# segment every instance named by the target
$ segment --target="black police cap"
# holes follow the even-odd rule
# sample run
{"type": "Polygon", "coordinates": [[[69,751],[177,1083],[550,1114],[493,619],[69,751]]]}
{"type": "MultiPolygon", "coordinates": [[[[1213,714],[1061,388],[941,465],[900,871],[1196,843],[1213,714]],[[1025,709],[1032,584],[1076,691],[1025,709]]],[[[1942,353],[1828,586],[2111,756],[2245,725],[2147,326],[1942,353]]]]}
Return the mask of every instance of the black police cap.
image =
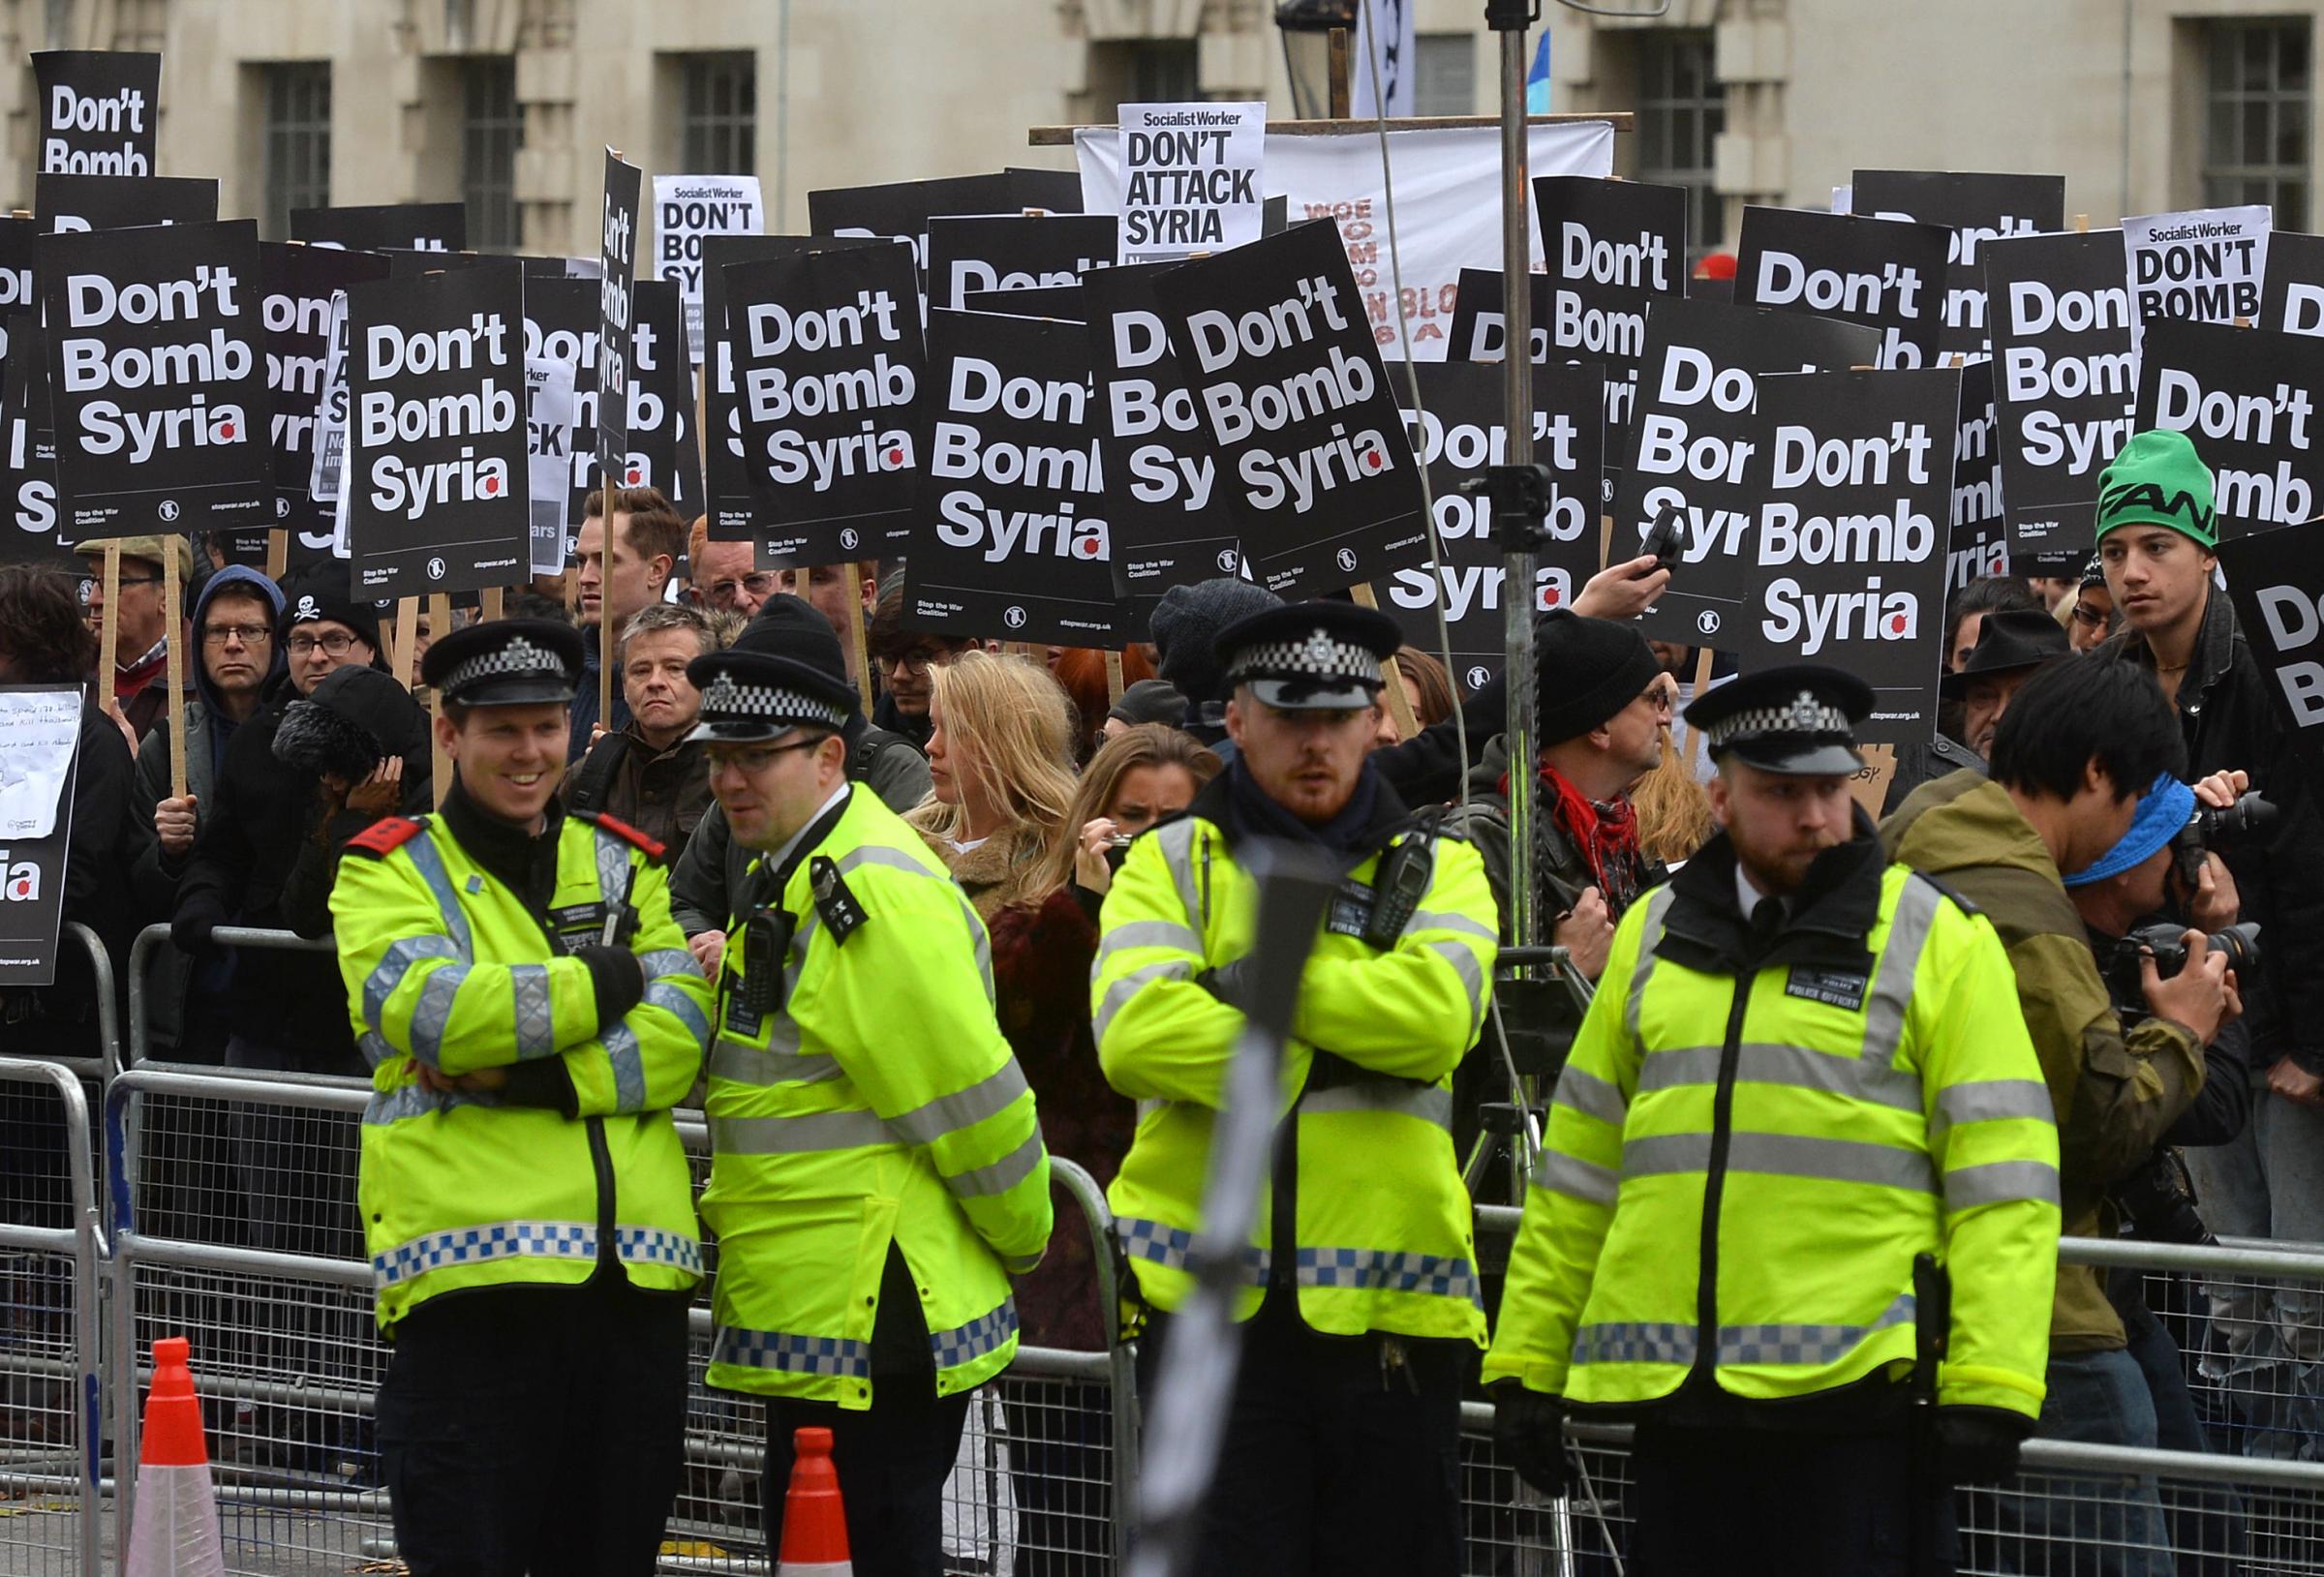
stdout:
{"type": "Polygon", "coordinates": [[[1398,625],[1385,613],[1345,602],[1315,600],[1261,610],[1225,626],[1214,639],[1214,652],[1224,668],[1229,686],[1248,684],[1257,700],[1278,710],[1356,710],[1373,705],[1384,682],[1383,662],[1402,645],[1398,625]]]}
{"type": "Polygon", "coordinates": [[[1728,754],[1762,771],[1792,775],[1846,775],[1859,771],[1864,764],[1855,747],[1853,729],[1874,710],[1875,692],[1852,674],[1821,665],[1800,664],[1767,669],[1730,681],[1696,699],[1683,713],[1687,724],[1703,732],[1711,758],[1718,760],[1728,754]]]}
{"type": "Polygon", "coordinates": [[[741,744],[770,743],[807,725],[841,732],[856,703],[854,688],[843,673],[836,675],[814,663],[760,651],[730,649],[698,656],[688,667],[688,678],[702,695],[697,723],[688,740],[741,744]]]}
{"type": "Polygon", "coordinates": [[[570,625],[544,620],[507,619],[473,624],[442,635],[432,641],[422,660],[421,681],[447,701],[470,707],[572,701],[585,665],[584,635],[570,625]]]}

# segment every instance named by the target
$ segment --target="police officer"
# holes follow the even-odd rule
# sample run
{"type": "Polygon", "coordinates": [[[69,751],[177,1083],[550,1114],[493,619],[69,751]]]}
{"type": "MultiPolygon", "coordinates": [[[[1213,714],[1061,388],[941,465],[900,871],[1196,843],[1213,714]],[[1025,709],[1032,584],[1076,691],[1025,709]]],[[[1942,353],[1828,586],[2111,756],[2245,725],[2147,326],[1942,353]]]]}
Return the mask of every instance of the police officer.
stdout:
{"type": "Polygon", "coordinates": [[[443,698],[436,734],[457,774],[437,815],[383,820],[349,842],[330,902],[353,1027],[373,1069],[374,1095],[363,1117],[359,1196],[382,1328],[395,1346],[376,1411],[400,1551],[416,1576],[651,1572],[681,1472],[687,1390],[688,1293],[703,1273],[687,1161],[669,1112],[699,1076],[712,998],[670,915],[658,845],[610,818],[565,814],[556,799],[583,642],[561,623],[505,620],[445,634],[429,648],[422,676],[443,698]]]}
{"type": "Polygon", "coordinates": [[[1723,833],[1623,919],[1597,996],[1555,1090],[1544,1165],[1530,1192],[1485,1371],[1504,1452],[1534,1486],[1554,1495],[1565,1478],[1560,1435],[1565,1410],[1636,1419],[1631,1565],[1641,1577],[1703,1572],[1877,1573],[1952,1567],[1951,1484],[2005,1478],[2040,1407],[2059,1222],[2056,1136],[2046,1090],[1993,926],[1902,865],[1888,864],[1849,785],[1861,764],[1851,733],[1875,703],[1869,686],[1834,669],[1774,668],[1712,691],[1687,710],[1719,768],[1708,794],[1723,833]]]}
{"type": "Polygon", "coordinates": [[[1238,753],[1183,814],[1134,842],[1107,898],[1093,984],[1096,1046],[1108,1079],[1142,1106],[1135,1140],[1108,1196],[1150,1326],[1139,1359],[1149,1379],[1192,1283],[1186,1257],[1199,1225],[1213,1123],[1245,1013],[1241,968],[1254,944],[1257,890],[1244,863],[1253,840],[1299,839],[1336,854],[1347,873],[1302,975],[1285,1064],[1285,1128],[1268,1201],[1259,1214],[1236,1318],[1250,1321],[1197,1565],[1202,1572],[1451,1574],[1460,1568],[1458,1410],[1462,1379],[1484,1336],[1469,1208],[1451,1146],[1451,1074],[1477,1037],[1497,948],[1496,910],[1476,851],[1436,832],[1436,811],[1413,816],[1369,762],[1385,659],[1400,642],[1390,618],[1349,604],[1311,602],[1260,611],[1225,627],[1215,641],[1231,693],[1225,723],[1238,753]]]}
{"type": "Polygon", "coordinates": [[[797,638],[769,627],[746,649],[703,655],[688,671],[704,699],[694,738],[706,742],[711,784],[736,840],[760,853],[745,881],[721,956],[708,1098],[715,1162],[701,1209],[721,1246],[709,1384],[765,1398],[769,1436],[763,1493],[769,1550],[779,1549],[795,1429],[830,1428],[858,1577],[934,1577],[942,1568],[942,1490],[958,1451],[972,1390],[1009,1365],[1019,1327],[1008,1278],[1035,1265],[1051,1232],[1050,1171],[1030,1091],[994,1019],[987,934],[963,895],[922,839],[873,794],[848,782],[845,727],[854,692],[827,629],[797,638]]]}

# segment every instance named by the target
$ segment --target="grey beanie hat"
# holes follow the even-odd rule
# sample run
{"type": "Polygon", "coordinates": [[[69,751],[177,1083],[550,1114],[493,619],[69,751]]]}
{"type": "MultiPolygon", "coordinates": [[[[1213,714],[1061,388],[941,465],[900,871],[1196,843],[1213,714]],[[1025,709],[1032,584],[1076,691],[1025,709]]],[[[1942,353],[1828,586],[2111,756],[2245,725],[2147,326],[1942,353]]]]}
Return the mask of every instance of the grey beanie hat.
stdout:
{"type": "Polygon", "coordinates": [[[1225,668],[1212,650],[1216,633],[1250,614],[1282,605],[1282,599],[1261,588],[1236,577],[1220,577],[1172,588],[1163,594],[1150,617],[1149,630],[1157,652],[1157,672],[1186,696],[1190,714],[1204,703],[1227,700],[1225,668]]]}

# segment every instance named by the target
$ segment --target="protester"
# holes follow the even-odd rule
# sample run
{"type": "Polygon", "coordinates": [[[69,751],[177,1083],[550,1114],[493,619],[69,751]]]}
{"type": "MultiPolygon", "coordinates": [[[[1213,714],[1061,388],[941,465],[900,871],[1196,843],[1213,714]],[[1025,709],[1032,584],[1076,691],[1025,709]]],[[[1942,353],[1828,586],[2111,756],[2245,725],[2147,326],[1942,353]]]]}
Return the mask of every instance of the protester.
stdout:
{"type": "Polygon", "coordinates": [[[1050,1168],[1032,1095],[993,1016],[980,924],[939,864],[892,811],[847,781],[841,726],[856,699],[826,621],[806,608],[817,644],[781,651],[739,649],[699,658],[689,674],[704,696],[698,735],[712,756],[711,779],[737,840],[758,854],[761,873],[722,950],[708,1099],[714,1163],[701,1213],[720,1243],[709,1385],[764,1397],[768,1436],[761,1493],[768,1550],[781,1549],[795,1431],[806,1425],[831,1430],[854,1571],[865,1577],[917,1577],[940,1571],[944,1483],[953,1466],[975,1388],[1007,1367],[1019,1344],[1009,1278],[1032,1270],[1051,1232],[1050,1168]]]}
{"type": "MultiPolygon", "coordinates": [[[[1402,688],[1418,728],[1424,729],[1452,717],[1456,704],[1449,674],[1442,660],[1424,650],[1407,644],[1396,652],[1396,665],[1402,688]]],[[[1391,709],[1384,706],[1382,727],[1376,739],[1376,748],[1399,743],[1402,737],[1391,709]]]]}
{"type": "Polygon", "coordinates": [[[1187,708],[1185,697],[1169,681],[1150,677],[1126,683],[1121,697],[1108,708],[1105,720],[1093,734],[1093,745],[1100,747],[1108,741],[1141,724],[1159,724],[1178,731],[1185,718],[1187,708]]]}
{"type": "Polygon", "coordinates": [[[1709,842],[1719,830],[1703,784],[1676,743],[1675,731],[1667,719],[1662,728],[1661,759],[1630,794],[1636,816],[1640,849],[1649,862],[1676,869],[1709,842]]]}
{"type": "MultiPolygon", "coordinates": [[[[2091,867],[2131,829],[2145,786],[2184,771],[2185,751],[2167,703],[2149,677],[2129,665],[2072,661],[2042,667],[2018,689],[1993,739],[1992,778],[1962,770],[1920,788],[1881,829],[1891,856],[1940,881],[1989,916],[2007,949],[2019,1007],[2038,1056],[2062,1153],[2057,1189],[2066,1235],[2112,1237],[2106,1195],[2142,1163],[2201,1089],[2204,1046],[2238,1010],[2223,955],[2206,953],[2200,932],[2188,932],[2189,963],[2174,977],[2158,980],[2151,957],[2143,966],[2148,1017],[2125,1032],[2116,1014],[2060,874],[2091,867]]],[[[2040,1431],[2046,1438],[2152,1448],[2156,1429],[2150,1394],[2096,1273],[2087,1266],[2059,1266],[2040,1431]]],[[[2108,1573],[2168,1573],[2160,1506],[2151,1478],[2124,1492],[2093,1487],[2067,1503],[2039,1501],[1997,1509],[2010,1527],[2120,1550],[2105,1559],[2108,1573]]]]}
{"type": "Polygon", "coordinates": [[[1968,746],[1981,758],[1989,754],[1994,734],[2016,691],[2046,663],[2068,654],[2071,649],[2066,633],[2050,615],[2033,610],[1990,612],[1980,622],[1978,638],[1965,663],[1940,679],[1940,694],[1946,700],[1961,704],[1963,730],[1968,746]]]}
{"type": "MultiPolygon", "coordinates": [[[[616,634],[649,603],[659,602],[687,539],[687,527],[658,490],[648,487],[616,490],[608,558],[604,490],[592,491],[574,547],[578,589],[578,622],[587,637],[588,665],[574,700],[570,761],[576,762],[587,749],[597,716],[599,652],[597,626],[608,608],[616,634]]],[[[619,685],[612,692],[613,716],[602,720],[616,730],[630,720],[619,685]]]]}
{"type": "MultiPolygon", "coordinates": [[[[808,586],[805,598],[827,621],[847,656],[850,681],[858,681],[848,603],[847,566],[844,562],[813,566],[806,571],[808,586]]],[[[855,565],[858,577],[857,599],[859,617],[868,624],[877,604],[880,585],[877,561],[865,561],[855,565]]]]}
{"type": "Polygon", "coordinates": [[[2102,557],[2094,553],[2082,576],[2076,596],[2062,604],[2065,612],[2064,623],[2074,652],[2093,651],[2121,628],[2122,620],[2106,581],[2102,557]]]}
{"type": "Polygon", "coordinates": [[[285,879],[280,908],[290,928],[308,937],[325,937],[330,929],[329,899],[340,857],[349,842],[382,819],[420,806],[433,790],[429,712],[388,675],[376,668],[344,665],[324,677],[309,695],[287,705],[273,734],[272,754],[288,770],[313,779],[318,789],[294,864],[285,879]],[[420,786],[418,793],[406,788],[407,779],[420,786]]]}
{"type": "Polygon", "coordinates": [[[1605,973],[1555,1091],[1542,1168],[1529,1195],[1484,1371],[1502,1457],[1545,1496],[1566,1492],[1565,1415],[1633,1422],[1627,1569],[1640,1577],[1688,1577],[1731,1566],[1849,1577],[1952,1569],[1955,1485],[2005,1481],[2040,1400],[2045,1302],[2055,1258],[2057,1137],[1991,926],[1886,857],[1851,799],[1855,728],[1876,704],[1869,684],[1827,667],[1765,668],[1698,698],[1688,710],[1721,770],[1709,792],[1724,833],[1621,922],[1605,973]],[[1906,1381],[1918,1356],[1934,1373],[1934,1410],[1922,1419],[1906,1381]],[[1916,1340],[1916,1325],[1949,1305],[1944,1363],[1916,1340]]]}
{"type": "Polygon", "coordinates": [[[1212,648],[1217,632],[1243,616],[1283,605],[1281,599],[1250,583],[1235,577],[1221,577],[1167,589],[1149,616],[1149,631],[1156,653],[1156,676],[1174,685],[1185,699],[1184,729],[1229,762],[1234,751],[1224,724],[1224,710],[1229,697],[1224,670],[1212,648]]]}
{"type": "Polygon", "coordinates": [[[904,819],[925,837],[988,923],[1002,909],[1034,896],[1046,853],[1076,793],[1072,760],[1074,723],[1070,703],[1050,673],[1022,659],[970,652],[933,671],[928,762],[932,782],[931,795],[904,819]]]}
{"type": "Polygon", "coordinates": [[[931,670],[951,662],[979,644],[970,640],[905,629],[902,622],[903,588],[898,584],[880,597],[866,637],[882,692],[870,720],[872,726],[906,740],[916,749],[925,751],[930,734],[929,711],[932,692],[931,670]]]}
{"type": "Polygon", "coordinates": [[[2045,604],[2032,592],[2023,577],[1999,575],[1974,578],[1951,595],[1946,605],[1943,666],[1946,672],[1956,672],[1965,664],[1979,636],[1984,617],[1991,612],[2040,611],[2045,604]]]}
{"type": "Polygon", "coordinates": [[[399,1552],[415,1572],[650,1572],[684,1471],[688,1296],[704,1271],[686,1156],[670,1113],[700,1073],[715,1003],[670,917],[660,865],[642,835],[565,813],[555,798],[584,639],[564,624],[503,620],[450,633],[435,643],[425,677],[443,699],[435,734],[455,771],[439,815],[383,821],[350,843],[331,900],[346,1002],[377,1066],[363,1127],[361,1198],[381,1331],[395,1347],[375,1409],[399,1552]]]}
{"type": "MultiPolygon", "coordinates": [[[[732,838],[722,810],[715,802],[698,823],[671,875],[673,912],[706,971],[715,973],[730,917],[736,911],[755,851],[732,838]]],[[[922,804],[932,784],[926,759],[902,738],[869,724],[852,702],[842,725],[848,781],[861,783],[890,808],[901,813],[922,804]]],[[[825,667],[844,667],[839,642],[823,620],[803,600],[785,593],[770,596],[748,626],[730,644],[733,649],[780,655],[825,667]]]]}
{"type": "Polygon", "coordinates": [[[2061,603],[2074,596],[2078,589],[2083,565],[2081,556],[2073,553],[2032,554],[2026,561],[2025,584],[2043,611],[2054,612],[2061,603]]]}
{"type": "Polygon", "coordinates": [[[1361,916],[1320,924],[1300,981],[1285,1059],[1288,1115],[1277,1164],[1268,1170],[1231,1315],[1245,1323],[1214,1482],[1191,1569],[1219,1574],[1322,1571],[1448,1577],[1461,1569],[1459,1401],[1485,1328],[1473,1259],[1471,1211],[1449,1138],[1452,1074],[1481,1030],[1496,950],[1491,894],[1474,850],[1414,820],[1368,752],[1386,658],[1401,639],[1388,616],[1343,603],[1309,602],[1263,609],[1216,632],[1213,645],[1235,755],[1182,816],[1135,840],[1108,895],[1091,993],[1099,1063],[1120,1095],[1151,1104],[1110,1192],[1117,1240],[1135,1277],[1141,1389],[1149,1420],[1173,1400],[1153,1391],[1194,1283],[1187,1246],[1202,1230],[1215,1112],[1258,986],[1249,978],[1258,895],[1251,847],[1262,839],[1297,840],[1333,858],[1366,898],[1361,916]],[[1379,937],[1375,894],[1408,890],[1415,908],[1379,937]]]}
{"type": "MultiPolygon", "coordinates": [[[[1963,768],[1983,772],[1984,758],[1961,738],[1968,728],[1955,691],[1941,689],[1937,730],[1932,741],[1908,744],[1895,751],[1895,767],[1881,807],[1883,816],[1893,814],[1914,789],[1963,768]]],[[[2041,614],[2041,603],[2019,576],[1985,576],[1971,581],[1947,601],[1942,666],[1944,675],[1958,674],[1970,659],[1989,617],[2011,613],[2041,614]]]]}
{"type": "Polygon", "coordinates": [[[1052,892],[1069,888],[1093,922],[1111,882],[1112,871],[1127,840],[1184,810],[1198,791],[1223,768],[1216,755],[1180,730],[1154,722],[1130,727],[1105,741],[1085,770],[1052,844],[1041,887],[1052,892]]]}
{"type": "Polygon", "coordinates": [[[165,554],[176,558],[181,586],[191,579],[192,550],[183,536],[143,535],[83,541],[74,550],[82,559],[81,600],[91,626],[102,640],[107,616],[118,616],[111,698],[140,743],[174,708],[167,687],[168,647],[171,615],[166,604],[165,554]],[[108,610],[105,597],[103,567],[105,551],[110,541],[119,543],[117,607],[108,610]]]}
{"type": "Polygon", "coordinates": [[[561,794],[567,809],[606,814],[635,828],[665,848],[665,860],[675,865],[712,802],[703,748],[688,738],[696,722],[701,698],[686,677],[688,664],[718,648],[706,618],[693,608],[657,602],[639,611],[624,628],[617,651],[621,687],[630,719],[613,732],[601,735],[564,781],[561,794]]]}
{"type": "MultiPolygon", "coordinates": [[[[1115,703],[1106,652],[1097,649],[1062,648],[1047,666],[1068,697],[1075,712],[1075,762],[1086,762],[1099,742],[1115,703]]],[[[1133,647],[1116,655],[1126,697],[1128,684],[1152,682],[1155,672],[1141,648],[1133,647]]]]}
{"type": "Polygon", "coordinates": [[[735,611],[747,619],[780,589],[780,572],[760,569],[755,566],[756,544],[754,540],[712,540],[708,534],[707,516],[698,516],[689,528],[688,555],[691,598],[705,610],[735,611]]]}

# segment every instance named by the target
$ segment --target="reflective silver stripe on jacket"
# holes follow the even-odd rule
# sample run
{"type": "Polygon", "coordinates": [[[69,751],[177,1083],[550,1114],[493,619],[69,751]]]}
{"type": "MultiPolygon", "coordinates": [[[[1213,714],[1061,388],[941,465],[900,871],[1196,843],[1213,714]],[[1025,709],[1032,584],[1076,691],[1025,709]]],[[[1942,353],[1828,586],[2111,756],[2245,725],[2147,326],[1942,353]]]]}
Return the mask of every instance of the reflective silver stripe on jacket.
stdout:
{"type": "Polygon", "coordinates": [[[430,932],[399,938],[388,945],[381,960],[367,978],[363,989],[364,1021],[376,1030],[380,1026],[385,1004],[414,964],[425,958],[457,959],[460,954],[451,938],[430,932]]]}
{"type": "Polygon", "coordinates": [[[889,1125],[912,1144],[930,1145],[951,1134],[964,1130],[1003,1110],[1027,1090],[1025,1080],[1013,1056],[992,1074],[964,1089],[935,1099],[889,1119],[889,1125]]]}
{"type": "MultiPolygon", "coordinates": [[[[1884,1144],[1823,1137],[1737,1131],[1730,1136],[1727,1158],[1727,1170],[1811,1179],[1871,1184],[1934,1195],[1938,1182],[1928,1155],[1884,1144]]],[[[1623,1146],[1622,1174],[1626,1178],[1657,1174],[1707,1172],[1714,1137],[1707,1132],[1628,1138],[1623,1146]]]]}
{"type": "Polygon", "coordinates": [[[435,897],[442,916],[459,957],[466,959],[473,958],[473,939],[469,925],[440,852],[435,846],[430,829],[423,825],[418,833],[402,845],[435,897]]]}
{"type": "Polygon", "coordinates": [[[842,1071],[837,1059],[827,1054],[801,1054],[801,1035],[796,1023],[785,1016],[777,1017],[768,1023],[769,1045],[764,1048],[733,1036],[721,1035],[713,1043],[709,1072],[710,1078],[762,1087],[786,1082],[810,1084],[840,1078],[842,1071]]]}
{"type": "Polygon", "coordinates": [[[615,1112],[627,1114],[638,1112],[646,1108],[647,1083],[642,1059],[642,1050],[635,1035],[626,1023],[618,1022],[599,1037],[609,1063],[615,1090],[615,1112]]]}
{"type": "Polygon", "coordinates": [[[734,1155],[767,1155],[816,1153],[896,1145],[902,1142],[873,1111],[850,1110],[785,1116],[711,1116],[710,1125],[714,1152],[734,1155]]]}
{"type": "Polygon", "coordinates": [[[620,836],[600,827],[593,827],[595,864],[598,879],[601,898],[609,917],[627,903],[634,873],[631,858],[636,846],[620,836]]]}
{"type": "Polygon", "coordinates": [[[1955,1124],[1990,1120],[2024,1119],[2054,1120],[2054,1105],[2047,1085],[2039,1080],[1997,1079],[1960,1082],[1939,1092],[1936,1116],[1931,1125],[1931,1142],[1935,1143],[1939,1136],[1955,1124]]]}
{"type": "Polygon", "coordinates": [[[1186,925],[1199,932],[1204,918],[1200,913],[1193,861],[1193,847],[1199,825],[1193,816],[1185,816],[1153,830],[1148,835],[1154,838],[1179,895],[1186,925]]]}
{"type": "Polygon", "coordinates": [[[1552,1094],[1552,1104],[1605,1124],[1620,1132],[1627,1119],[1627,1102],[1616,1084],[1568,1063],[1559,1074],[1552,1094]]]}
{"type": "Polygon", "coordinates": [[[1038,1129],[1011,1152],[997,1161],[943,1179],[949,1191],[961,1198],[992,1196],[1004,1193],[1030,1174],[1046,1151],[1038,1129]]]}
{"type": "Polygon", "coordinates": [[[1636,958],[1625,1004],[1625,1026],[1633,1046],[1640,1045],[1639,1022],[1642,994],[1656,962],[1656,953],[1664,932],[1665,920],[1674,897],[1671,888],[1666,885],[1651,892],[1645,900],[1636,958]]]}
{"type": "Polygon", "coordinates": [[[1378,1112],[1416,1118],[1450,1132],[1452,1124],[1452,1095],[1440,1086],[1382,1077],[1360,1079],[1310,1094],[1301,1099],[1299,1109],[1302,1115],[1355,1112],[1378,1112]]]}
{"type": "Polygon", "coordinates": [[[1610,1208],[1617,1202],[1620,1177],[1611,1169],[1560,1151],[1544,1150],[1538,1185],[1581,1200],[1610,1208]]]}
{"type": "Polygon", "coordinates": [[[1866,1026],[1862,1055],[1867,1064],[1889,1064],[1899,1048],[1921,955],[1940,905],[1945,900],[1940,891],[1924,879],[1909,876],[1900,889],[1866,1011],[1866,1026]]]}
{"type": "MultiPolygon", "coordinates": [[[[1737,1081],[1809,1089],[1917,1114],[1923,1109],[1922,1082],[1916,1074],[1896,1070],[1884,1061],[1868,1063],[1853,1055],[1825,1052],[1811,1046],[1786,1043],[1744,1042],[1737,1048],[1737,1081]]],[[[1640,1094],[1692,1085],[1715,1085],[1724,1049],[1718,1045],[1649,1050],[1640,1060],[1637,1088],[1640,1094]]]]}
{"type": "Polygon", "coordinates": [[[1145,965],[1115,981],[1109,986],[1093,1018],[1093,1041],[1102,1044],[1113,1019],[1145,986],[1156,980],[1191,980],[1195,972],[1192,964],[1184,958],[1171,958],[1145,965]]]}
{"type": "Polygon", "coordinates": [[[1134,921],[1112,925],[1105,930],[1091,966],[1093,980],[1101,973],[1105,962],[1116,953],[1144,947],[1168,947],[1200,955],[1203,941],[1191,927],[1170,921],[1134,921]]]}
{"type": "MultiPolygon", "coordinates": [[[[953,886],[972,941],[975,956],[989,1004],[994,1000],[994,986],[992,971],[989,935],[974,908],[946,872],[931,871],[905,852],[880,845],[864,845],[835,860],[835,870],[841,876],[868,864],[900,870],[928,880],[941,881],[953,886]]],[[[811,927],[803,925],[800,936],[811,935],[811,927]]],[[[804,939],[801,943],[804,959],[804,939]]]]}
{"type": "Polygon", "coordinates": [[[516,964],[510,966],[511,991],[515,1028],[515,1048],[517,1060],[531,1060],[556,1053],[558,1047],[554,1024],[550,975],[546,964],[516,964]]]}
{"type": "Polygon", "coordinates": [[[2057,1168],[2041,1161],[2004,1161],[1947,1170],[1942,1182],[1946,1210],[1956,1211],[1985,1204],[2033,1200],[2056,1206],[2061,1202],[2057,1168]]]}

